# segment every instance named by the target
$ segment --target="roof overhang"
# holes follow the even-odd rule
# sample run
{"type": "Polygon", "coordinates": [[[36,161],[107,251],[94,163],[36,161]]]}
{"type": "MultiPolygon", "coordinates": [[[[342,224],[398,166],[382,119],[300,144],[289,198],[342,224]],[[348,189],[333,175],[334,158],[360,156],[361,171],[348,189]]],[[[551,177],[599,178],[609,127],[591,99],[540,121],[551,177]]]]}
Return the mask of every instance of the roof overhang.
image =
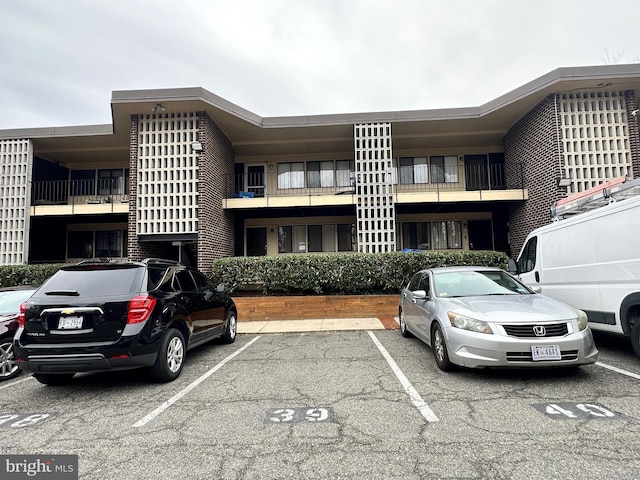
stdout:
{"type": "Polygon", "coordinates": [[[640,98],[640,64],[584,67],[559,68],[489,102],[477,107],[406,111],[280,117],[260,117],[200,87],[168,89],[113,91],[111,103],[113,124],[109,125],[6,130],[0,131],[0,139],[14,138],[31,138],[39,157],[70,164],[77,162],[119,162],[126,165],[129,157],[129,138],[131,115],[150,114],[156,103],[165,106],[168,113],[177,112],[205,111],[232,142],[238,159],[270,156],[279,157],[308,155],[353,158],[353,124],[387,122],[392,123],[393,149],[398,152],[455,147],[459,152],[466,148],[501,147],[503,136],[518,120],[549,95],[571,92],[634,90],[636,98],[640,98]]]}

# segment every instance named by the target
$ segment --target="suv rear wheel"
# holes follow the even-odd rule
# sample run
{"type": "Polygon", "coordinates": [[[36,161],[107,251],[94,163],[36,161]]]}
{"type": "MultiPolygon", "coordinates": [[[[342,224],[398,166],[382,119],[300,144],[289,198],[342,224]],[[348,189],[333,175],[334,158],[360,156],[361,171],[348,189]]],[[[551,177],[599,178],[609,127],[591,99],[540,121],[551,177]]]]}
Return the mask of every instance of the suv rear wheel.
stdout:
{"type": "Polygon", "coordinates": [[[160,343],[160,347],[158,353],[155,363],[150,370],[153,379],[160,382],[169,382],[175,380],[180,374],[183,367],[185,352],[185,343],[184,338],[181,332],[175,328],[171,328],[164,333],[160,343]]]}

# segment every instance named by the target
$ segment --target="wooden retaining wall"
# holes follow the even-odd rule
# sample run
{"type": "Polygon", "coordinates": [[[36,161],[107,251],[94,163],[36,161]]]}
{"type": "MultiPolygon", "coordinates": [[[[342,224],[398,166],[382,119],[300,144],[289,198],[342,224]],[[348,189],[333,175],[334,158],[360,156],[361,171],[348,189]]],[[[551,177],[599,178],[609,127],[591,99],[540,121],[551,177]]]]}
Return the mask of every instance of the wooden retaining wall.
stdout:
{"type": "Polygon", "coordinates": [[[398,316],[398,295],[354,295],[352,296],[282,296],[234,297],[238,312],[238,321],[312,319],[335,318],[368,318],[372,317],[383,318],[398,316]]]}

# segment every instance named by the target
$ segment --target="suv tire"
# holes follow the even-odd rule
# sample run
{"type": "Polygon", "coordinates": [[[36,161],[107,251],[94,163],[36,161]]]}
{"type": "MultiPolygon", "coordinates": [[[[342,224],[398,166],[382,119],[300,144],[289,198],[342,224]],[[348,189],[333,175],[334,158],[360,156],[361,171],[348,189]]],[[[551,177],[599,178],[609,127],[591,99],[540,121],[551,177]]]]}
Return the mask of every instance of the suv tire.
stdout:
{"type": "Polygon", "coordinates": [[[150,369],[151,376],[155,381],[162,382],[169,382],[175,380],[180,374],[183,367],[186,349],[184,337],[180,331],[174,328],[171,328],[163,334],[155,363],[150,369]]]}
{"type": "Polygon", "coordinates": [[[227,315],[225,332],[221,338],[222,342],[226,344],[230,344],[234,342],[236,338],[237,334],[237,313],[231,309],[227,315]]]}

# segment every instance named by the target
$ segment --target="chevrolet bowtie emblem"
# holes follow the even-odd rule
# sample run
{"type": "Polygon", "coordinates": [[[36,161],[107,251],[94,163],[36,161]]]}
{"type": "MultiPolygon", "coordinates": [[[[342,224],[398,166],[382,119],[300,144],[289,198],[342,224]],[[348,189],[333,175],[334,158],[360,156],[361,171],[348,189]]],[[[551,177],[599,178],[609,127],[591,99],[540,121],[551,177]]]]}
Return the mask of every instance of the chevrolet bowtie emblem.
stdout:
{"type": "Polygon", "coordinates": [[[62,311],[62,314],[69,315],[74,313],[74,310],[72,309],[66,309],[62,311]]]}

